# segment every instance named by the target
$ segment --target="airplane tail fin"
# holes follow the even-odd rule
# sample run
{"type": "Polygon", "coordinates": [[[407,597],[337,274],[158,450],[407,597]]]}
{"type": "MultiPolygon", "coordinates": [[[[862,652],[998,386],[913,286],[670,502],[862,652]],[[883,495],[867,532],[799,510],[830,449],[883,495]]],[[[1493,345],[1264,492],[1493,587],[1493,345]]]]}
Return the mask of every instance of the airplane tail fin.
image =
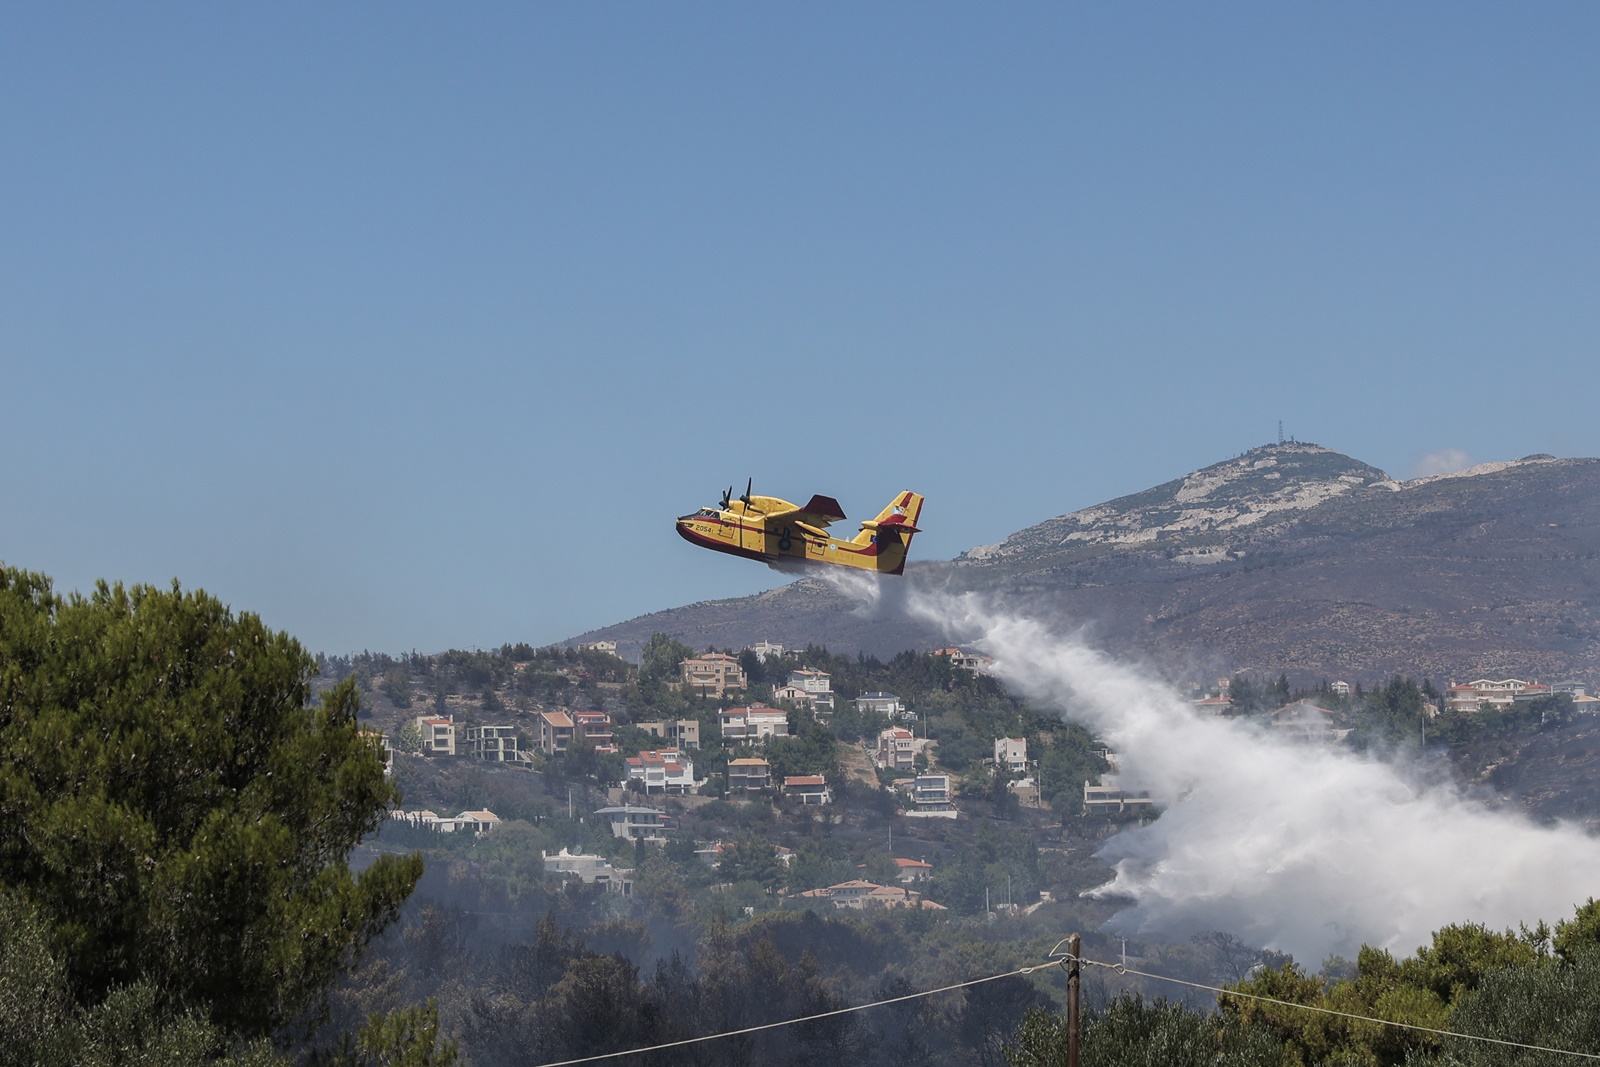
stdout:
{"type": "Polygon", "coordinates": [[[856,544],[877,544],[888,573],[902,574],[907,550],[913,535],[920,531],[916,524],[920,516],[924,498],[919,494],[906,491],[901,493],[873,519],[862,523],[862,529],[852,541],[856,544]]]}

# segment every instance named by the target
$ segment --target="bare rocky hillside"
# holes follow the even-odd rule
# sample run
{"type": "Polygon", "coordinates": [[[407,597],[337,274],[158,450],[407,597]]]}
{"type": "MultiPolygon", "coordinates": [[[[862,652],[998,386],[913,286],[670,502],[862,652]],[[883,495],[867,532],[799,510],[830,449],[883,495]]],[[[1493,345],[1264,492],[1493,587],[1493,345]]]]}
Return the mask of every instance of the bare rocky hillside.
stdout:
{"type": "MultiPolygon", "coordinates": [[[[983,591],[1078,628],[1109,652],[1142,657],[1183,673],[1248,670],[1310,682],[1320,679],[1376,680],[1397,672],[1444,681],[1485,675],[1600,680],[1600,460],[1536,457],[1401,483],[1373,467],[1318,445],[1292,443],[1265,446],[1159,486],[1020,530],[996,545],[973,548],[954,560],[909,566],[906,584],[983,591]]],[[[889,609],[868,616],[813,577],[754,597],[695,604],[642,617],[576,638],[618,640],[625,655],[657,631],[691,644],[739,647],[758,639],[883,655],[945,643],[947,636],[889,609]]]]}

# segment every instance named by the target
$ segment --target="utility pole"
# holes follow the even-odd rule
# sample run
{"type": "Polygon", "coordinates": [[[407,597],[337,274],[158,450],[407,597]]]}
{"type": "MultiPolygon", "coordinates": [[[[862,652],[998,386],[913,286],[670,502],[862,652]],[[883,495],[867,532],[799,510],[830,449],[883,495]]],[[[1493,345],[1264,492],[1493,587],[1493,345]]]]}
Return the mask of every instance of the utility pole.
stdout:
{"type": "Polygon", "coordinates": [[[1080,963],[1081,939],[1079,934],[1073,933],[1068,940],[1067,980],[1068,990],[1067,1021],[1067,1067],[1079,1067],[1080,1013],[1080,963]]]}

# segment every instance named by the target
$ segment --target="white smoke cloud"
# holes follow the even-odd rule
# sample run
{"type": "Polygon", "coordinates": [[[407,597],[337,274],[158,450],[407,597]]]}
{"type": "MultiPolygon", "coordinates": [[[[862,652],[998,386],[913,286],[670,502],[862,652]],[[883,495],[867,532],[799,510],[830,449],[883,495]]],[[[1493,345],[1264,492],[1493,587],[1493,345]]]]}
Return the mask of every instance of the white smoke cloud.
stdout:
{"type": "Polygon", "coordinates": [[[1456,473],[1467,469],[1474,465],[1471,456],[1460,448],[1447,448],[1430,452],[1419,459],[1414,465],[1411,477],[1417,478],[1456,473]]]}
{"type": "MultiPolygon", "coordinates": [[[[1491,811],[1442,781],[1431,781],[1384,761],[1325,746],[1277,739],[1236,720],[1199,715],[1184,699],[1138,672],[1036,621],[997,609],[979,598],[918,590],[909,583],[896,593],[913,615],[939,623],[954,640],[976,645],[995,657],[994,672],[1041,705],[1070,710],[1119,752],[1121,781],[1127,788],[1147,788],[1166,810],[1153,824],[1116,835],[1101,852],[1116,874],[1098,893],[1130,902],[1112,921],[1121,932],[1182,938],[1199,931],[1225,930],[1314,966],[1331,953],[1350,956],[1363,942],[1408,954],[1446,923],[1476,921],[1498,929],[1569,917],[1574,907],[1600,891],[1600,844],[1574,826],[1540,827],[1515,814],[1491,811]]],[[[844,575],[835,586],[883,612],[882,583],[844,575]]]]}

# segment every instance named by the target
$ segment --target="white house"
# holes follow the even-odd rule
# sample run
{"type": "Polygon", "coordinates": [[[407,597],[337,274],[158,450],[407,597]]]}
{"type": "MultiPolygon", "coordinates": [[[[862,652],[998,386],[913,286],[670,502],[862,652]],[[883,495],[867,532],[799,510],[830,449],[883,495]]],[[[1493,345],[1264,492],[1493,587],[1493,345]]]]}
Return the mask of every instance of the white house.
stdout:
{"type": "Polygon", "coordinates": [[[865,694],[857,698],[855,702],[858,711],[862,713],[877,712],[885,715],[892,719],[900,717],[904,711],[904,705],[896,695],[887,693],[878,692],[865,694]]]}
{"type": "Polygon", "coordinates": [[[811,696],[798,687],[791,685],[784,685],[773,690],[773,700],[789,703],[799,707],[811,707],[813,703],[811,696]]]}
{"type": "Polygon", "coordinates": [[[1113,775],[1102,775],[1102,785],[1092,785],[1086,780],[1084,784],[1084,809],[1086,814],[1102,814],[1149,810],[1154,807],[1154,801],[1147,790],[1133,791],[1124,790],[1113,775]]]}
{"type": "Polygon", "coordinates": [[[614,868],[605,857],[589,854],[572,854],[563,847],[556,855],[541,851],[545,872],[577,879],[585,884],[600,884],[609,892],[617,893],[623,896],[631,896],[633,884],[630,876],[633,871],[614,868]]]}
{"type": "Polygon", "coordinates": [[[1015,738],[1003,737],[995,740],[994,757],[996,767],[1002,767],[1012,774],[1021,774],[1026,772],[1028,762],[1026,738],[1015,738]]]}
{"type": "Polygon", "coordinates": [[[933,866],[925,861],[897,857],[894,862],[899,870],[899,881],[904,884],[925,880],[932,875],[933,866]]]}
{"type": "Polygon", "coordinates": [[[640,782],[647,795],[684,795],[698,792],[699,783],[695,780],[692,760],[675,749],[640,751],[637,756],[625,758],[627,777],[625,783],[640,782]]]}
{"type": "Polygon", "coordinates": [[[480,834],[486,833],[498,826],[501,821],[497,815],[488,809],[462,811],[453,821],[454,826],[440,826],[445,832],[458,831],[480,834]]]}
{"type": "Polygon", "coordinates": [[[665,843],[665,833],[672,825],[665,812],[648,807],[627,805],[599,809],[594,813],[606,818],[615,837],[625,839],[642,840],[659,843],[665,843]]]}
{"type": "Polygon", "coordinates": [[[501,820],[495,813],[486,809],[464,811],[454,818],[442,817],[430,810],[407,811],[400,809],[394,809],[389,812],[390,818],[414,827],[429,829],[441,833],[464,832],[483,834],[498,826],[501,820]]]}
{"type": "Polygon", "coordinates": [[[915,817],[957,818],[959,814],[951,800],[950,775],[941,773],[925,773],[917,776],[911,784],[911,798],[915,806],[913,810],[904,814],[915,817]]]}
{"type": "Polygon", "coordinates": [[[772,736],[789,736],[787,712],[760,704],[755,704],[747,707],[723,710],[720,714],[722,736],[726,740],[747,743],[753,743],[772,736]]]}
{"type": "Polygon", "coordinates": [[[1492,680],[1479,679],[1469,683],[1455,684],[1446,689],[1445,700],[1447,710],[1474,711],[1486,706],[1503,709],[1520,700],[1529,700],[1551,695],[1552,686],[1517,679],[1492,680]]]}
{"type": "Polygon", "coordinates": [[[800,668],[790,672],[787,681],[787,686],[796,688],[805,693],[813,705],[821,711],[832,711],[834,706],[834,697],[831,687],[831,676],[824,671],[808,668],[800,668]]]}

